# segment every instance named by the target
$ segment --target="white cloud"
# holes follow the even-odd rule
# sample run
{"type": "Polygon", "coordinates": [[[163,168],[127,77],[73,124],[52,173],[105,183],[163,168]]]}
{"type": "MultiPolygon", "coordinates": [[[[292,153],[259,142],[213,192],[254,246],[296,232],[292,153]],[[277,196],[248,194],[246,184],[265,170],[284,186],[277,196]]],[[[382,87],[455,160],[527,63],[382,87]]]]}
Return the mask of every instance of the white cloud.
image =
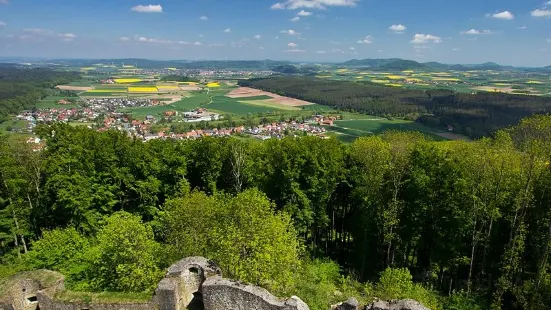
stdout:
{"type": "Polygon", "coordinates": [[[361,0],[288,0],[283,3],[277,3],[271,6],[272,9],[288,9],[292,10],[304,8],[315,9],[325,9],[332,6],[349,7],[354,7],[361,0]]]}
{"type": "Polygon", "coordinates": [[[260,50],[264,50],[264,47],[260,46],[262,47],[259,47],[260,50]]]}
{"type": "Polygon", "coordinates": [[[7,0],[0,0],[0,4],[7,4],[10,2],[7,0]]]}
{"type": "Polygon", "coordinates": [[[364,39],[362,39],[358,40],[357,43],[360,44],[370,44],[372,43],[372,39],[373,39],[371,35],[366,36],[364,39]]]}
{"type": "Polygon", "coordinates": [[[231,33],[231,28],[226,28],[224,31],[224,33],[231,33]]]}
{"type": "MultiPolygon", "coordinates": [[[[139,41],[137,42],[142,42],[160,44],[170,44],[177,43],[169,40],[155,38],[151,38],[140,36],[135,36],[135,40],[139,41]]],[[[182,44],[181,41],[177,42],[179,43],[182,44]]]]}
{"type": "Polygon", "coordinates": [[[356,50],[354,47],[350,47],[349,50],[353,50],[352,51],[356,50]]]}
{"type": "Polygon", "coordinates": [[[413,46],[414,49],[429,49],[429,47],[425,45],[416,45],[418,46],[413,46]]]}
{"type": "Polygon", "coordinates": [[[542,17],[551,18],[551,10],[541,9],[537,9],[533,11],[532,10],[531,15],[534,17],[542,17]]]}
{"type": "Polygon", "coordinates": [[[35,28],[26,28],[22,30],[25,32],[29,32],[35,35],[52,35],[55,33],[52,31],[47,29],[35,28]]]}
{"type": "Polygon", "coordinates": [[[4,27],[7,26],[7,23],[3,22],[0,21],[0,27],[4,27]]]}
{"type": "Polygon", "coordinates": [[[293,36],[299,36],[300,34],[301,33],[294,31],[296,30],[290,29],[288,30],[284,30],[280,31],[280,33],[287,34],[293,36]]]}
{"type": "Polygon", "coordinates": [[[132,6],[131,10],[136,12],[143,13],[162,13],[163,11],[163,9],[161,5],[138,5],[133,7],[132,6]]]}
{"type": "Polygon", "coordinates": [[[293,22],[298,22],[300,19],[300,17],[296,16],[292,18],[289,20],[293,22]]]}
{"type": "Polygon", "coordinates": [[[200,46],[204,45],[200,42],[196,41],[195,43],[194,41],[192,45],[196,46],[200,46]]]}
{"type": "Polygon", "coordinates": [[[121,37],[120,36],[119,41],[130,41],[130,38],[128,37],[121,37]]]}
{"type": "Polygon", "coordinates": [[[488,34],[492,34],[493,32],[489,30],[485,30],[469,29],[471,30],[461,32],[461,34],[472,35],[479,35],[488,34]]]}
{"type": "Polygon", "coordinates": [[[253,38],[258,40],[259,39],[263,38],[262,37],[262,36],[258,34],[253,37],[253,38]]]}
{"type": "Polygon", "coordinates": [[[272,5],[271,8],[271,9],[275,10],[276,9],[285,9],[285,5],[281,3],[276,3],[272,5]]]}
{"type": "Polygon", "coordinates": [[[71,41],[78,37],[74,34],[70,33],[66,33],[64,34],[57,34],[57,36],[61,38],[65,41],[71,41]]]}
{"type": "Polygon", "coordinates": [[[206,16],[201,16],[199,19],[203,21],[207,21],[208,19],[208,17],[206,16]]]}
{"type": "Polygon", "coordinates": [[[311,16],[312,14],[312,12],[304,11],[306,10],[302,10],[298,13],[297,14],[298,16],[302,16],[304,17],[311,16]]]}
{"type": "Polygon", "coordinates": [[[411,42],[411,43],[418,44],[425,44],[430,42],[437,43],[443,42],[442,41],[442,39],[440,37],[429,34],[415,34],[411,42]]]}
{"type": "Polygon", "coordinates": [[[291,48],[295,48],[299,45],[297,44],[292,42],[288,44],[288,47],[291,48]]]}
{"type": "Polygon", "coordinates": [[[319,50],[315,52],[318,54],[325,54],[326,52],[327,51],[319,50]]]}
{"type": "Polygon", "coordinates": [[[490,16],[497,19],[511,20],[514,19],[514,15],[511,12],[507,11],[502,11],[504,12],[500,12],[493,14],[490,15],[490,16]]]}
{"type": "Polygon", "coordinates": [[[527,26],[522,26],[520,27],[517,28],[523,30],[527,29],[527,26]]]}
{"type": "Polygon", "coordinates": [[[396,24],[398,25],[393,25],[389,27],[389,30],[394,31],[396,33],[403,33],[407,28],[407,27],[401,24],[396,24]]]}
{"type": "Polygon", "coordinates": [[[287,49],[289,50],[284,50],[284,52],[297,53],[301,53],[306,52],[306,50],[296,49],[287,49]]]}
{"type": "Polygon", "coordinates": [[[452,48],[452,51],[456,52],[454,51],[460,51],[460,49],[458,48],[452,48]]]}

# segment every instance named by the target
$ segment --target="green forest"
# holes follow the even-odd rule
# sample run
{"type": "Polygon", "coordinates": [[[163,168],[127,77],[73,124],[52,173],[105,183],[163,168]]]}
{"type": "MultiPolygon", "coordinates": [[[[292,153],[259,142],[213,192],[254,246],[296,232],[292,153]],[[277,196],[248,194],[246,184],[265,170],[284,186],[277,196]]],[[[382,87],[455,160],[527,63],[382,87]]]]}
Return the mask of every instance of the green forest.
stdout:
{"type": "Polygon", "coordinates": [[[166,267],[185,256],[200,255],[216,260],[228,277],[259,285],[282,296],[299,295],[314,309],[326,309],[328,305],[352,296],[366,302],[373,298],[415,298],[432,309],[551,309],[551,274],[549,256],[551,241],[551,169],[551,116],[533,116],[488,138],[469,143],[460,141],[434,142],[415,132],[393,132],[362,138],[346,146],[337,140],[312,137],[275,139],[263,142],[233,138],[208,138],[187,141],[157,140],[145,143],[115,131],[100,132],[61,124],[38,128],[37,133],[48,142],[42,152],[35,152],[12,136],[0,136],[0,280],[20,271],[45,268],[62,272],[67,278],[67,289],[76,292],[101,292],[152,293],[166,267]]]}
{"type": "Polygon", "coordinates": [[[452,124],[456,133],[461,134],[474,138],[489,136],[500,129],[517,124],[522,118],[537,114],[551,112],[551,99],[547,97],[530,96],[499,93],[479,92],[475,94],[454,92],[450,90],[417,90],[383,86],[367,82],[334,81],[330,80],[305,77],[275,77],[244,80],[239,80],[239,85],[256,88],[295,98],[304,100],[346,111],[357,112],[386,117],[405,117],[409,119],[416,120],[430,126],[444,128],[452,124]]]}
{"type": "Polygon", "coordinates": [[[54,86],[71,82],[78,78],[79,74],[75,72],[62,72],[44,68],[32,68],[22,69],[16,66],[9,64],[0,64],[0,124],[8,119],[10,115],[17,113],[23,110],[28,110],[33,109],[38,101],[51,93],[54,86]]]}

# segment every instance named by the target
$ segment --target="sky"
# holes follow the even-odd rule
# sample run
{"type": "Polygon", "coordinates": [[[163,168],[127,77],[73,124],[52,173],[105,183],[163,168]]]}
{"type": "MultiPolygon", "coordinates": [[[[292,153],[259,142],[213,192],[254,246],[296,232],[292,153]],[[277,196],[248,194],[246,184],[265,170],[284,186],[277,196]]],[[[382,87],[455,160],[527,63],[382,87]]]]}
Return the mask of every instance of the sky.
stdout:
{"type": "Polygon", "coordinates": [[[337,62],[353,59],[396,57],[424,62],[432,61],[466,64],[489,62],[519,66],[551,66],[551,0],[329,0],[254,0],[12,0],[0,0],[0,57],[89,58],[132,58],[206,60],[256,60],[267,59],[306,62],[337,62]]]}

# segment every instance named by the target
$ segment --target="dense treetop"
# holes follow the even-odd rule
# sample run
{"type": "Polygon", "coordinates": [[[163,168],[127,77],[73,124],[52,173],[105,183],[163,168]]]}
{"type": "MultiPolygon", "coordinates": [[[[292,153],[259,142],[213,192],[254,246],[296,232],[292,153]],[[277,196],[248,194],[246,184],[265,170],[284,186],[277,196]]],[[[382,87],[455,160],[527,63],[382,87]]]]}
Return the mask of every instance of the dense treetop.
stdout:
{"type": "Polygon", "coordinates": [[[551,213],[549,202],[551,147],[551,117],[541,116],[524,120],[518,126],[497,133],[495,137],[470,143],[457,141],[433,142],[416,133],[393,132],[359,139],[350,145],[344,145],[334,139],[324,140],[313,137],[270,140],[265,142],[209,138],[187,141],[137,141],[115,131],[100,133],[85,128],[56,125],[38,130],[48,144],[43,152],[35,152],[7,136],[0,139],[0,258],[9,271],[37,268],[55,269],[67,275],[69,288],[75,290],[149,291],[156,284],[165,267],[185,255],[200,255],[215,258],[227,275],[263,286],[283,294],[304,296],[314,309],[323,309],[328,303],[354,295],[367,300],[370,296],[415,297],[437,309],[453,303],[456,309],[476,309],[475,304],[486,307],[546,309],[551,303],[551,283],[549,255],[551,213]],[[429,285],[446,297],[439,297],[425,288],[429,285]],[[366,283],[381,276],[379,284],[366,283]]]}

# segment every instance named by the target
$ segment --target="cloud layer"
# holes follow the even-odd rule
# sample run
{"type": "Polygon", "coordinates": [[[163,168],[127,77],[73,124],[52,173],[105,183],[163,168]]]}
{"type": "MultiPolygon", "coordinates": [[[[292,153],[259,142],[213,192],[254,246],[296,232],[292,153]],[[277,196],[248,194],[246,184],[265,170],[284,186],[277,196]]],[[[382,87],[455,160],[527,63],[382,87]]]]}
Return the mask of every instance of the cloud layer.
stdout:
{"type": "Polygon", "coordinates": [[[441,43],[442,41],[442,39],[440,37],[429,34],[415,34],[412,40],[411,39],[411,43],[416,44],[424,44],[432,42],[433,43],[441,43]]]}
{"type": "Polygon", "coordinates": [[[132,11],[142,13],[162,13],[163,11],[163,9],[161,5],[153,5],[149,4],[151,5],[138,5],[131,8],[132,11]]]}
{"type": "Polygon", "coordinates": [[[304,8],[315,9],[325,9],[332,6],[351,7],[355,6],[360,0],[288,0],[285,2],[279,2],[272,5],[270,9],[288,9],[292,10],[304,8]]]}

